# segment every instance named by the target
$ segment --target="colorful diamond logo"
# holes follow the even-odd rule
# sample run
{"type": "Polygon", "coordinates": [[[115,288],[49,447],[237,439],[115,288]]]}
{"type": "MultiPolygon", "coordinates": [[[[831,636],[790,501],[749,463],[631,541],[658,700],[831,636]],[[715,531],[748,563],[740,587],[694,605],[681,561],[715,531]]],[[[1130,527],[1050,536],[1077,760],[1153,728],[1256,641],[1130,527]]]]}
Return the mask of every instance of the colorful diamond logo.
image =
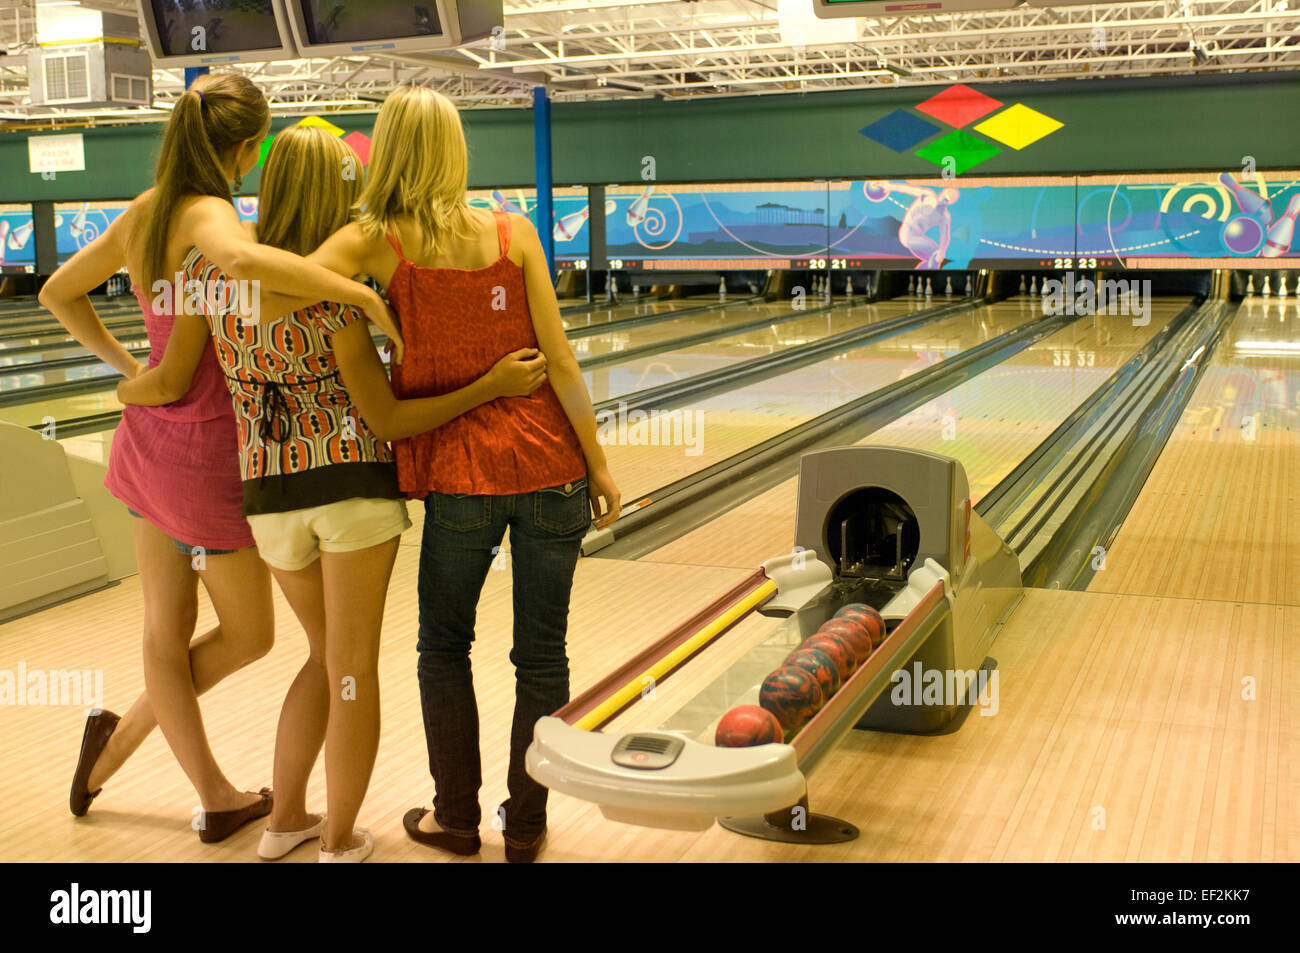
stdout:
{"type": "Polygon", "coordinates": [[[370,161],[372,139],[360,131],[355,131],[343,137],[342,141],[350,146],[357,154],[361,161],[363,167],[368,166],[370,161]]]}
{"type": "Polygon", "coordinates": [[[896,152],[903,153],[939,131],[941,128],[902,109],[897,109],[890,114],[860,130],[860,134],[896,152]]]}
{"type": "Polygon", "coordinates": [[[950,170],[952,174],[959,175],[979,164],[1001,153],[1001,148],[980,138],[961,131],[955,131],[916,151],[916,155],[934,164],[950,170]]]}
{"type": "Polygon", "coordinates": [[[914,107],[919,111],[957,128],[964,126],[1000,107],[1003,103],[963,84],[958,84],[948,88],[914,107]]]}
{"type": "Polygon", "coordinates": [[[322,128],[329,132],[336,137],[341,137],[344,133],[343,129],[318,116],[313,115],[305,118],[298,123],[298,125],[309,126],[317,126],[322,128]]]}
{"type": "Polygon", "coordinates": [[[1018,151],[1063,127],[1062,123],[1022,104],[1016,104],[974,127],[975,130],[1018,151]]]}

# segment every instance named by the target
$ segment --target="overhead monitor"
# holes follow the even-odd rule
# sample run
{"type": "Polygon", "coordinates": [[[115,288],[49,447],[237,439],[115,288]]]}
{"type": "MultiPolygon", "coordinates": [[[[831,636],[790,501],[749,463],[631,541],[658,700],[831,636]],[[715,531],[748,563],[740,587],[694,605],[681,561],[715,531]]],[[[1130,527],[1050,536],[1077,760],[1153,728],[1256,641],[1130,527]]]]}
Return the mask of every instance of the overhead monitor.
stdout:
{"type": "Polygon", "coordinates": [[[164,67],[187,66],[218,66],[224,64],[292,59],[297,57],[284,9],[284,0],[138,0],[141,28],[155,63],[164,67]]]}
{"type": "Polygon", "coordinates": [[[485,39],[504,30],[502,0],[371,0],[361,3],[338,0],[286,0],[289,19],[295,42],[303,56],[330,56],[375,53],[423,52],[447,49],[485,39]]]}
{"type": "MultiPolygon", "coordinates": [[[[871,18],[928,15],[947,12],[1010,9],[1018,5],[1018,0],[811,0],[816,17],[827,19],[855,17],[871,18]]],[[[1058,4],[1044,1],[1033,6],[1047,6],[1058,4]]],[[[1097,0],[1083,0],[1083,2],[1097,2],[1097,0]]]]}

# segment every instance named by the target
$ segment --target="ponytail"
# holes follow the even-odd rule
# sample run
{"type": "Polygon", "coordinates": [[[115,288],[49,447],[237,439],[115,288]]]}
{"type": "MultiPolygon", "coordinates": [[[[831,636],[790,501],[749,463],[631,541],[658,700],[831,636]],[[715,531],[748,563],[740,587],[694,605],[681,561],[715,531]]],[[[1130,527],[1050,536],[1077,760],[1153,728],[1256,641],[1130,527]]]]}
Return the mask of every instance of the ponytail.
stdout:
{"type": "Polygon", "coordinates": [[[181,199],[189,195],[210,195],[233,202],[226,171],[222,168],[220,156],[237,144],[258,136],[268,125],[269,110],[264,96],[250,80],[236,74],[212,74],[199,77],[178,100],[166,127],[157,166],[154,194],[148,211],[144,239],[144,268],[149,284],[166,277],[166,254],[172,215],[181,199]]]}

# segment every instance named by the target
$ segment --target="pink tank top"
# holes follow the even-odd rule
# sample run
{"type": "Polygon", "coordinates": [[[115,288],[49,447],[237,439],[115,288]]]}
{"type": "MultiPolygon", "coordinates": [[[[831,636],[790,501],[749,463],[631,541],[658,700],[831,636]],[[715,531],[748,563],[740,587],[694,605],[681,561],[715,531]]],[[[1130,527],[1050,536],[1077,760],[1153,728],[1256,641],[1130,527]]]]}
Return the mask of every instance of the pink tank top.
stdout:
{"type": "MultiPolygon", "coordinates": [[[[182,399],[162,407],[127,406],[114,436],[105,486],[129,507],[175,540],[208,550],[237,550],[255,545],[249,527],[241,512],[243,498],[235,419],[231,399],[211,344],[207,345],[188,392],[182,399]]],[[[171,315],[154,311],[151,302],[138,286],[133,289],[143,311],[151,349],[149,369],[160,364],[174,323],[171,315]]]]}

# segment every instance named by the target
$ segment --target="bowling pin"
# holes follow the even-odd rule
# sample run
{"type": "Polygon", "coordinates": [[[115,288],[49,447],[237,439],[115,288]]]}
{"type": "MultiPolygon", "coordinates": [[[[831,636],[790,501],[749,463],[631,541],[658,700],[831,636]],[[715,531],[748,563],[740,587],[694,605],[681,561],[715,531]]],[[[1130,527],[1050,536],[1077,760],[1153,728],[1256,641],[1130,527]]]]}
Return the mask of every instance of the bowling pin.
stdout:
{"type": "Polygon", "coordinates": [[[1030,295],[1038,295],[1037,284],[1037,280],[1035,275],[1031,280],[1030,285],[1030,295]]]}
{"type": "Polygon", "coordinates": [[[915,281],[915,276],[909,276],[909,281],[907,290],[909,294],[915,293],[915,289],[914,285],[915,281]]]}
{"type": "Polygon", "coordinates": [[[1283,216],[1268,229],[1266,241],[1260,252],[1261,257],[1275,258],[1286,254],[1290,249],[1291,243],[1294,236],[1296,219],[1300,212],[1300,195],[1295,195],[1291,199],[1283,216]]]}
{"type": "Polygon", "coordinates": [[[1287,279],[1285,273],[1280,277],[1278,295],[1281,297],[1285,297],[1288,295],[1287,284],[1286,285],[1287,279]]]}
{"type": "Polygon", "coordinates": [[[932,294],[932,281],[927,278],[925,282],[925,297],[930,297],[932,294]]]}
{"type": "Polygon", "coordinates": [[[1262,293],[1263,296],[1271,296],[1269,276],[1265,275],[1263,284],[1262,293]]]}
{"type": "Polygon", "coordinates": [[[1259,218],[1265,226],[1272,221],[1272,212],[1269,202],[1257,194],[1245,188],[1234,180],[1229,173],[1221,173],[1218,180],[1233,193],[1241,210],[1246,214],[1259,218]]]}
{"type": "Polygon", "coordinates": [[[718,290],[719,294],[719,300],[722,301],[726,300],[727,290],[725,276],[720,276],[720,281],[718,290]]]}
{"type": "Polygon", "coordinates": [[[852,297],[854,292],[853,291],[852,280],[851,275],[847,275],[846,278],[845,295],[848,297],[852,297]]]}
{"type": "Polygon", "coordinates": [[[648,213],[649,200],[654,189],[654,185],[645,186],[642,194],[629,206],[626,216],[626,221],[629,226],[635,227],[645,220],[648,213]]]}
{"type": "Polygon", "coordinates": [[[34,231],[34,221],[29,221],[9,231],[8,237],[5,241],[6,246],[12,250],[20,250],[24,248],[34,231]]]}
{"type": "Polygon", "coordinates": [[[640,289],[639,285],[633,284],[631,290],[633,297],[638,297],[640,294],[640,289]]]}
{"type": "Polygon", "coordinates": [[[1256,293],[1253,280],[1253,274],[1248,274],[1248,278],[1245,292],[1246,296],[1254,296],[1256,293]]]}
{"type": "Polygon", "coordinates": [[[492,201],[496,205],[498,210],[516,214],[525,214],[519,207],[512,203],[498,190],[493,189],[491,193],[492,201]]]}
{"type": "Polygon", "coordinates": [[[553,231],[554,241],[569,241],[579,232],[589,216],[589,206],[584,206],[580,211],[568,214],[556,221],[553,231]]]}
{"type": "Polygon", "coordinates": [[[951,296],[953,293],[953,288],[952,281],[951,277],[948,277],[947,280],[944,293],[947,296],[951,296]]]}
{"type": "Polygon", "coordinates": [[[1023,295],[1026,293],[1027,289],[1026,279],[1023,273],[1020,278],[1019,289],[1019,294],[1023,295]]]}

